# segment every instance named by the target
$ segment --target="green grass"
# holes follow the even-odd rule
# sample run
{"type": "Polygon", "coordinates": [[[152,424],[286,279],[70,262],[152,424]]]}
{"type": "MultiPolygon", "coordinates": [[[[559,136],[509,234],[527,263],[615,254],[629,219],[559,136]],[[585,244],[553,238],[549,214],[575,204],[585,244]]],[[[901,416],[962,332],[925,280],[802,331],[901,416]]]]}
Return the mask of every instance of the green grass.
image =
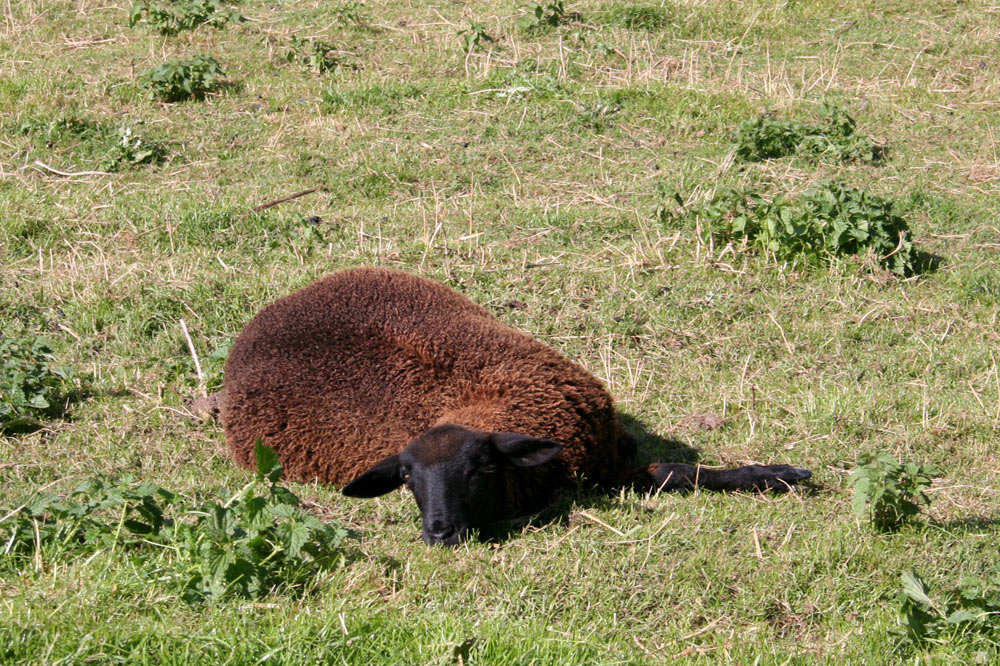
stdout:
{"type": "Polygon", "coordinates": [[[40,489],[64,494],[94,474],[126,475],[198,497],[243,487],[251,476],[230,463],[219,428],[184,417],[201,384],[178,320],[186,321],[210,390],[220,386],[223,351],[253,314],[268,302],[336,269],[376,263],[440,279],[581,363],[605,381],[624,412],[645,427],[695,449],[705,464],[790,463],[813,469],[815,486],[793,495],[579,495],[565,498],[563,519],[536,522],[495,543],[471,543],[452,551],[422,545],[416,506],[403,494],[362,502],[320,485],[293,485],[313,512],[363,533],[356,560],[318,576],[313,593],[189,606],[130,552],[110,545],[78,558],[53,551],[0,572],[0,662],[225,664],[528,663],[992,663],[1000,654],[996,633],[957,634],[917,647],[901,642],[901,573],[913,569],[935,593],[955,589],[965,575],[996,576],[1000,328],[997,129],[1000,14],[984,6],[935,3],[615,2],[588,0],[564,5],[572,20],[527,33],[518,26],[522,3],[240,2],[245,21],[163,37],[144,22],[128,27],[131,4],[33,0],[0,7],[0,330],[6,336],[44,335],[57,365],[72,367],[81,386],[63,415],[27,432],[0,433],[0,519],[40,489]],[[891,201],[913,233],[914,249],[938,257],[930,272],[904,280],[847,263],[781,261],[738,243],[714,243],[693,216],[657,217],[664,204],[696,209],[727,189],[795,199],[826,180],[891,201]],[[768,114],[791,123],[815,123],[824,102],[842,107],[886,151],[884,164],[788,157],[741,164],[732,155],[740,124],[768,114]],[[847,479],[862,451],[882,451],[939,469],[925,514],[893,535],[879,535],[855,521],[847,479]],[[224,86],[199,100],[165,104],[139,85],[142,71],[199,54],[215,57],[225,74],[224,86]],[[324,72],[287,58],[294,37],[333,46],[338,66],[324,72]],[[124,127],[158,150],[155,159],[136,161],[117,149],[124,127]],[[462,31],[474,22],[495,39],[467,53],[462,31]],[[311,187],[317,192],[257,213],[253,207],[311,187]],[[721,416],[721,428],[699,429],[702,414],[721,416]]]}

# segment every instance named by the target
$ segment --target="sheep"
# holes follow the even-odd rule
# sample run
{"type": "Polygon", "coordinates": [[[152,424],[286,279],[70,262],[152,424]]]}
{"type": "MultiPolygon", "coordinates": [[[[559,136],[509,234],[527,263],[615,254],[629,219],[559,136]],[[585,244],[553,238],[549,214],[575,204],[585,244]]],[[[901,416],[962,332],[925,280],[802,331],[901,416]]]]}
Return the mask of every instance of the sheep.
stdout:
{"type": "Polygon", "coordinates": [[[227,360],[219,409],[231,455],[239,466],[253,467],[255,442],[261,440],[276,451],[289,479],[341,484],[343,495],[368,498],[383,495],[405,484],[413,493],[422,515],[422,537],[426,542],[453,545],[494,522],[535,513],[545,507],[556,490],[579,482],[607,490],[628,486],[639,489],[783,490],[811,475],[810,471],[781,464],[720,470],[679,463],[655,463],[643,467],[634,462],[637,445],[618,419],[611,396],[592,374],[526,334],[501,323],[486,310],[449,287],[407,273],[377,268],[360,268],[335,273],[265,307],[238,336],[227,360]]]}

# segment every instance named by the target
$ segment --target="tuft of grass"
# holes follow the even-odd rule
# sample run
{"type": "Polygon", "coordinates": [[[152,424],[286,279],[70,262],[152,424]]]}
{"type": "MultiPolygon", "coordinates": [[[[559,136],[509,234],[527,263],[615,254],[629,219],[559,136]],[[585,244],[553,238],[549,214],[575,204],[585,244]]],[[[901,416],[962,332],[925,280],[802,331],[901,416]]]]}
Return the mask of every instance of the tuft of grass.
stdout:
{"type": "Polygon", "coordinates": [[[324,90],[321,97],[323,111],[330,113],[345,111],[360,111],[375,108],[387,114],[398,113],[400,102],[420,97],[423,92],[421,88],[409,83],[387,81],[358,87],[347,87],[336,84],[324,90]]]}
{"type": "Polygon", "coordinates": [[[630,30],[654,31],[663,29],[669,24],[671,16],[666,7],[649,4],[636,4],[621,2],[616,2],[605,5],[599,15],[603,22],[609,25],[615,25],[630,30]]]}

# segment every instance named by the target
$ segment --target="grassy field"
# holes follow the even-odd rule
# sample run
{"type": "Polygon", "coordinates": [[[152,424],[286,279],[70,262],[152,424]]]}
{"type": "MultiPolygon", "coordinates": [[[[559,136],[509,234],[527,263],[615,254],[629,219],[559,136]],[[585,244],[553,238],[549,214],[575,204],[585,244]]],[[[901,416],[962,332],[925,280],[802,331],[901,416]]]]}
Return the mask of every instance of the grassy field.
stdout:
{"type": "Polygon", "coordinates": [[[999,584],[1000,230],[1000,7],[980,2],[584,1],[528,7],[517,2],[298,1],[184,4],[209,15],[209,24],[161,35],[152,3],[131,27],[127,0],[7,0],[0,7],[0,341],[48,339],[57,363],[73,369],[38,425],[20,421],[0,432],[0,535],[6,540],[22,504],[102,474],[155,483],[194,501],[246,486],[251,475],[230,463],[219,427],[189,418],[188,401],[221,385],[225,349],[252,315],[268,302],[338,268],[380,264],[440,279],[584,365],[605,382],[637,432],[659,433],[706,464],[790,463],[814,470],[813,484],[791,494],[572,495],[556,519],[539,520],[493,542],[429,549],[420,541],[418,508],[401,492],[376,500],[349,500],[328,486],[289,484],[311,512],[354,530],[341,565],[264,597],[189,602],[170,584],[173,551],[124,546],[119,515],[107,514],[111,539],[51,542],[33,552],[0,554],[0,663],[299,664],[829,663],[998,663],[998,625],[955,625],[916,645],[903,637],[901,573],[915,569],[938,604],[969,575],[999,584]],[[718,234],[732,215],[711,203],[730,190],[790,203],[830,181],[888,200],[912,230],[915,270],[893,274],[874,255],[784,254],[718,234]],[[879,534],[854,516],[847,479],[860,453],[880,450],[940,469],[923,516],[896,533],[879,534]],[[822,124],[821,104],[838,105],[884,152],[884,159],[846,160],[801,152],[762,161],[740,161],[735,150],[738,127],[756,119],[822,124]],[[145,73],[166,61],[212,56],[225,76],[201,98],[166,103],[145,73]],[[206,375],[200,382],[180,321],[184,319],[206,375]],[[311,194],[255,212],[257,206],[315,187],[311,194]]]}

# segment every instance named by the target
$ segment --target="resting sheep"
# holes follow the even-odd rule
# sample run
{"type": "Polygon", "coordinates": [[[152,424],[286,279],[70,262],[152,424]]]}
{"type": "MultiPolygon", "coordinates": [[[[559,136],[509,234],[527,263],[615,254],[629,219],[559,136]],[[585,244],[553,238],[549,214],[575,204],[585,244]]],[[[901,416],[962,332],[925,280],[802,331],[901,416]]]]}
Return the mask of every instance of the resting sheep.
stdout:
{"type": "Polygon", "coordinates": [[[344,484],[344,495],[374,498],[405,484],[412,490],[423,517],[423,539],[429,543],[453,544],[494,521],[525,515],[543,509],[554,490],[572,483],[575,477],[600,488],[687,489],[697,486],[716,490],[783,489],[810,476],[809,470],[780,465],[714,470],[687,464],[655,463],[644,468],[633,463],[637,445],[618,420],[610,395],[590,373],[529,336],[499,322],[483,308],[445,286],[406,273],[364,267],[333,274],[267,306],[247,325],[230,350],[219,407],[230,451],[239,465],[253,467],[255,442],[260,439],[277,452],[289,478],[344,484]]]}

